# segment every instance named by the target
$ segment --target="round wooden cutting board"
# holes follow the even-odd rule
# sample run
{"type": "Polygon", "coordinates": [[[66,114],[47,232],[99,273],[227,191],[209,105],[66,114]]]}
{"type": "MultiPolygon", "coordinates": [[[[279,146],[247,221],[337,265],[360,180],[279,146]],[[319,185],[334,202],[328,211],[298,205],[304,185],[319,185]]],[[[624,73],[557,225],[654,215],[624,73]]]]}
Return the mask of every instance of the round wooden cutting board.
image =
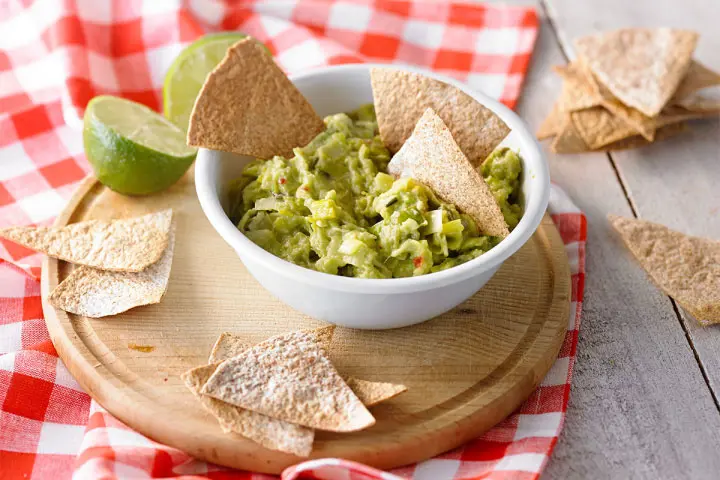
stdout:
{"type": "MultiPolygon", "coordinates": [[[[211,346],[222,331],[235,332],[255,343],[275,334],[321,326],[320,322],[297,313],[268,294],[248,273],[234,252],[213,229],[202,212],[195,194],[191,171],[180,182],[164,193],[148,197],[127,197],[112,192],[91,178],[84,182],[55,224],[60,225],[91,219],[109,219],[140,215],[172,206],[177,224],[175,253],[168,290],[162,302],[103,319],[90,319],[58,311],[46,302],[48,293],[69,274],[72,265],[48,258],[43,265],[42,291],[44,313],[52,340],[68,368],[90,395],[124,423],[153,439],[214,463],[260,472],[278,473],[301,458],[268,450],[234,434],[224,434],[213,417],[203,409],[178,376],[186,370],[206,363],[211,346]]],[[[330,351],[331,360],[344,377],[406,384],[409,391],[371,410],[378,422],[366,431],[345,434],[318,432],[311,457],[341,457],[387,469],[426,459],[460,445],[486,431],[515,410],[537,386],[555,360],[567,328],[570,304],[570,273],[562,241],[550,218],[546,217],[537,232],[525,246],[507,262],[478,294],[451,312],[420,325],[385,331],[336,330],[330,351]]]]}

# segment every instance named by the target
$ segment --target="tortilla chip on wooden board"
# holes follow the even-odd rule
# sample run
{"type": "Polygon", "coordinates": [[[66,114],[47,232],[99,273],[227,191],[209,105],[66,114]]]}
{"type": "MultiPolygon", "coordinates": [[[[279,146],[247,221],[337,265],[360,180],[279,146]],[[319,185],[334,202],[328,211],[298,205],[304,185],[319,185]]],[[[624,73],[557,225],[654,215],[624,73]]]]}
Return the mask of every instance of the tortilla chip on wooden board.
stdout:
{"type": "Polygon", "coordinates": [[[359,398],[365,406],[370,407],[385,401],[407,391],[407,387],[403,385],[383,382],[374,382],[353,378],[349,378],[347,384],[359,398]]]}
{"type": "MultiPolygon", "coordinates": [[[[408,390],[404,385],[380,382],[373,382],[352,378],[348,378],[347,384],[363,403],[367,407],[373,406],[394,397],[408,390]]],[[[252,346],[242,340],[240,336],[225,331],[220,335],[213,348],[208,360],[210,364],[223,361],[240,354],[252,346]]],[[[335,327],[331,326],[308,331],[316,336],[316,341],[322,349],[328,352],[335,327]]]]}
{"type": "Polygon", "coordinates": [[[219,363],[194,368],[180,375],[187,386],[199,400],[205,409],[218,419],[222,430],[227,433],[232,432],[237,433],[267,448],[293,454],[302,457],[308,457],[311,451],[314,438],[314,430],[270,417],[253,411],[240,408],[200,393],[201,389],[217,368],[219,363]]]}
{"type": "Polygon", "coordinates": [[[63,227],[12,227],[0,230],[0,237],[4,237],[28,248],[45,253],[49,256],[72,263],[105,270],[121,272],[139,272],[158,261],[167,246],[173,211],[169,209],[143,216],[109,221],[90,220],[67,225],[63,227]]]}
{"type": "Polygon", "coordinates": [[[459,209],[473,218],[482,232],[488,235],[503,237],[508,236],[509,230],[499,206],[489,188],[482,177],[468,160],[454,140],[451,133],[442,120],[432,109],[428,108],[419,120],[412,134],[401,148],[393,157],[388,166],[388,172],[396,176],[411,177],[431,188],[438,196],[449,203],[454,203],[459,209]]]}
{"type": "Polygon", "coordinates": [[[432,108],[448,127],[453,137],[472,165],[478,167],[511,131],[506,124],[493,112],[454,86],[415,73],[383,68],[372,68],[371,78],[374,101],[380,133],[384,143],[392,153],[397,153],[411,135],[416,124],[427,108],[432,108]]]}
{"type": "Polygon", "coordinates": [[[720,322],[720,241],[686,235],[658,224],[642,220],[609,215],[608,218],[613,227],[619,232],[625,244],[657,285],[697,319],[703,326],[720,322]]]}
{"type": "MultiPolygon", "coordinates": [[[[208,359],[208,363],[214,363],[223,361],[240,354],[246,350],[252,348],[253,344],[247,342],[239,335],[229,332],[223,332],[218,338],[215,343],[208,359]]],[[[329,352],[333,335],[336,328],[334,325],[301,331],[304,333],[314,336],[316,342],[325,352],[329,352]]]]}
{"type": "Polygon", "coordinates": [[[276,155],[291,156],[293,147],[305,145],[325,129],[324,123],[309,103],[275,63],[262,46],[251,38],[245,38],[229,48],[224,59],[208,76],[195,102],[190,120],[187,141],[189,145],[219,150],[266,159],[276,155]]]}
{"type": "Polygon", "coordinates": [[[637,109],[649,117],[657,116],[673,95],[689,69],[691,58],[697,42],[698,34],[691,31],[666,28],[628,28],[577,38],[574,43],[577,53],[601,82],[624,104],[637,109]]]}
{"type": "Polygon", "coordinates": [[[293,332],[266,340],[239,355],[222,362],[204,386],[201,393],[234,405],[293,423],[323,430],[345,432],[361,430],[374,424],[375,420],[337,372],[317,342],[316,336],[306,332],[293,332]]]}
{"type": "Polygon", "coordinates": [[[166,292],[171,270],[175,239],[175,227],[172,223],[169,233],[167,246],[159,260],[141,272],[121,272],[101,270],[84,266],[78,266],[50,293],[48,300],[53,306],[74,314],[94,318],[98,318],[118,314],[138,306],[159,303],[166,292]]]}
{"type": "Polygon", "coordinates": [[[720,85],[720,74],[711,70],[702,64],[693,60],[691,63],[687,73],[672,98],[670,104],[682,104],[690,96],[704,89],[720,85]]]}

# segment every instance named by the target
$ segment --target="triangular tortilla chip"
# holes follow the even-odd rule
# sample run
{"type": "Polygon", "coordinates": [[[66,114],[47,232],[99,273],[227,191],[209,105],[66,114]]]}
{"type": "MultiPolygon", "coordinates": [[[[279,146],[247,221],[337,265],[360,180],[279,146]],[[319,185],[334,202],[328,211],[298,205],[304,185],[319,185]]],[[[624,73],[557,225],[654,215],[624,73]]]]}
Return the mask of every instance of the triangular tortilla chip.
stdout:
{"type": "Polygon", "coordinates": [[[393,157],[388,166],[389,173],[396,176],[411,177],[428,186],[444,201],[455,204],[459,209],[473,218],[482,232],[488,235],[503,237],[508,236],[509,230],[502,213],[492,193],[482,177],[468,160],[455,142],[451,133],[440,117],[429,107],[419,120],[414,130],[400,150],[393,157]]]}
{"type": "Polygon", "coordinates": [[[212,364],[220,362],[237,355],[250,348],[252,348],[252,344],[247,342],[237,335],[229,332],[223,332],[216,341],[212,349],[208,359],[208,364],[212,364]]]}
{"type": "Polygon", "coordinates": [[[219,150],[266,159],[276,155],[291,156],[293,147],[304,146],[325,129],[324,123],[309,103],[275,63],[260,44],[248,37],[229,48],[224,59],[208,76],[196,100],[191,116],[187,138],[188,145],[219,150]]]}
{"type": "Polygon", "coordinates": [[[702,64],[693,60],[691,63],[687,73],[672,98],[671,104],[681,104],[690,96],[704,89],[720,85],[720,74],[711,70],[702,64]]]}
{"type": "Polygon", "coordinates": [[[551,145],[551,149],[554,153],[565,154],[580,153],[589,151],[589,148],[580,135],[571,117],[571,113],[567,113],[562,127],[551,145]]]}
{"type": "Polygon", "coordinates": [[[596,107],[570,113],[574,125],[586,145],[591,149],[597,149],[609,144],[638,134],[638,132],[624,121],[615,116],[603,107],[596,107]]]}
{"type": "Polygon", "coordinates": [[[536,137],[540,140],[542,140],[553,137],[560,133],[565,120],[565,112],[561,109],[559,101],[556,101],[547,117],[542,122],[536,132],[536,137]]]}
{"type": "MultiPolygon", "coordinates": [[[[244,351],[252,348],[253,344],[247,342],[239,335],[229,332],[223,332],[216,341],[211,351],[208,361],[209,364],[223,361],[238,355],[244,351]]],[[[336,328],[333,324],[328,326],[315,329],[305,330],[301,332],[314,336],[316,342],[326,353],[330,351],[330,346],[334,332],[336,328]]]]}
{"type": "Polygon", "coordinates": [[[349,378],[347,384],[359,398],[365,406],[370,407],[385,401],[407,391],[407,387],[403,385],[383,382],[372,382],[354,378],[349,378]]]}
{"type": "Polygon", "coordinates": [[[95,318],[118,314],[138,306],[159,303],[164,295],[167,288],[171,269],[175,238],[175,227],[171,225],[165,250],[159,260],[141,272],[119,272],[100,270],[84,266],[77,267],[49,294],[49,301],[53,306],[74,314],[95,318]]]}
{"type": "MultiPolygon", "coordinates": [[[[348,385],[363,403],[367,407],[372,406],[394,397],[408,390],[404,385],[380,382],[373,382],[351,378],[346,381],[348,385]]],[[[225,332],[220,335],[213,348],[208,360],[210,364],[223,361],[240,354],[253,346],[244,341],[240,336],[229,332],[225,332]]],[[[329,326],[305,332],[313,333],[319,346],[328,353],[335,326],[329,326]]]]}
{"type": "Polygon", "coordinates": [[[107,270],[122,272],[139,272],[158,261],[167,246],[173,211],[169,209],[144,216],[108,221],[93,220],[71,224],[63,227],[12,227],[0,230],[0,237],[4,237],[28,248],[42,252],[52,257],[76,264],[107,270]]]}
{"type": "Polygon", "coordinates": [[[578,62],[573,62],[565,66],[556,66],[552,69],[563,78],[563,88],[559,99],[560,107],[563,111],[568,112],[576,111],[600,106],[603,99],[599,93],[588,80],[586,73],[578,62]]]}
{"type": "Polygon", "coordinates": [[[637,148],[645,146],[662,141],[666,139],[687,131],[687,125],[684,123],[675,123],[659,128],[655,133],[653,142],[648,141],[648,140],[640,135],[637,135],[620,140],[603,146],[595,151],[616,151],[637,148]]]}
{"type": "Polygon", "coordinates": [[[319,429],[343,432],[361,430],[374,424],[375,420],[337,372],[317,342],[316,336],[307,332],[294,332],[266,340],[241,354],[222,362],[204,386],[201,393],[237,406],[290,422],[319,429]]]}
{"type": "Polygon", "coordinates": [[[371,78],[374,101],[380,133],[384,143],[392,153],[398,152],[405,142],[411,135],[416,124],[427,108],[432,108],[448,127],[453,137],[472,165],[479,167],[487,157],[502,141],[510,131],[506,124],[493,112],[463,92],[451,85],[424,76],[419,74],[384,68],[372,68],[371,78]]]}
{"type": "Polygon", "coordinates": [[[707,325],[720,322],[720,241],[690,236],[671,230],[665,226],[642,220],[609,215],[608,218],[613,226],[620,234],[627,247],[658,286],[688,311],[703,325],[707,325]]]}
{"type": "Polygon", "coordinates": [[[232,432],[237,433],[267,448],[293,454],[302,457],[306,457],[311,453],[314,436],[314,430],[270,417],[256,412],[236,407],[222,401],[200,394],[202,388],[217,368],[218,363],[195,368],[181,375],[186,385],[210,413],[217,418],[223,431],[227,433],[232,432]]]}
{"type": "Polygon", "coordinates": [[[666,28],[628,28],[588,36],[577,39],[574,44],[578,54],[600,81],[624,104],[637,109],[649,117],[657,116],[670,99],[687,73],[698,37],[696,32],[666,28]]]}

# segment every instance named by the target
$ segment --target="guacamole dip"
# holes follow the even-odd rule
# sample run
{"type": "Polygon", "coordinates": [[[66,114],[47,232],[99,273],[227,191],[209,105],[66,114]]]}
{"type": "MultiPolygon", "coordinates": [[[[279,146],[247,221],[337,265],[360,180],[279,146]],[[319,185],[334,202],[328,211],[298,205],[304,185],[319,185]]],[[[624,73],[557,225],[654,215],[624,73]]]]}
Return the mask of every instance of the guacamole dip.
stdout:
{"type": "MultiPolygon", "coordinates": [[[[379,135],[373,105],[366,105],[353,112],[325,117],[326,130],[304,147],[295,148],[293,158],[276,157],[268,160],[257,160],[246,166],[241,177],[233,181],[230,187],[231,217],[241,231],[256,244],[277,256],[304,267],[327,273],[360,278],[391,278],[415,276],[450,268],[475,258],[494,247],[502,239],[482,234],[472,218],[458,211],[454,205],[443,202],[427,187],[410,178],[395,179],[385,172],[390,156],[379,135]]],[[[497,201],[510,229],[516,226],[523,212],[517,199],[522,165],[518,154],[504,147],[492,153],[483,164],[481,172],[497,201]]]]}

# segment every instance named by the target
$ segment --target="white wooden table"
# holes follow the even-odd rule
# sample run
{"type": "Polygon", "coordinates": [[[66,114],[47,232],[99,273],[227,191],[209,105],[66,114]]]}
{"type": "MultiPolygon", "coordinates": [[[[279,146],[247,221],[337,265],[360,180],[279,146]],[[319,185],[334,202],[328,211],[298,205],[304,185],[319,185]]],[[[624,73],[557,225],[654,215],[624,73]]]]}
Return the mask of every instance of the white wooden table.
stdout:
{"type": "MultiPolygon", "coordinates": [[[[648,281],[644,272],[632,260],[605,220],[607,213],[645,218],[690,234],[720,239],[720,122],[712,121],[694,125],[690,133],[641,149],[607,154],[555,155],[545,146],[553,181],[560,185],[588,215],[587,273],[581,330],[567,418],[560,439],[543,479],[606,478],[720,478],[720,327],[702,328],[648,281]]],[[[698,30],[701,36],[695,57],[715,70],[720,70],[720,0],[507,0],[503,3],[535,4],[541,17],[541,31],[518,110],[522,117],[536,129],[559,93],[561,82],[551,71],[551,66],[575,58],[571,40],[582,35],[625,26],[670,26],[698,30]]]]}

